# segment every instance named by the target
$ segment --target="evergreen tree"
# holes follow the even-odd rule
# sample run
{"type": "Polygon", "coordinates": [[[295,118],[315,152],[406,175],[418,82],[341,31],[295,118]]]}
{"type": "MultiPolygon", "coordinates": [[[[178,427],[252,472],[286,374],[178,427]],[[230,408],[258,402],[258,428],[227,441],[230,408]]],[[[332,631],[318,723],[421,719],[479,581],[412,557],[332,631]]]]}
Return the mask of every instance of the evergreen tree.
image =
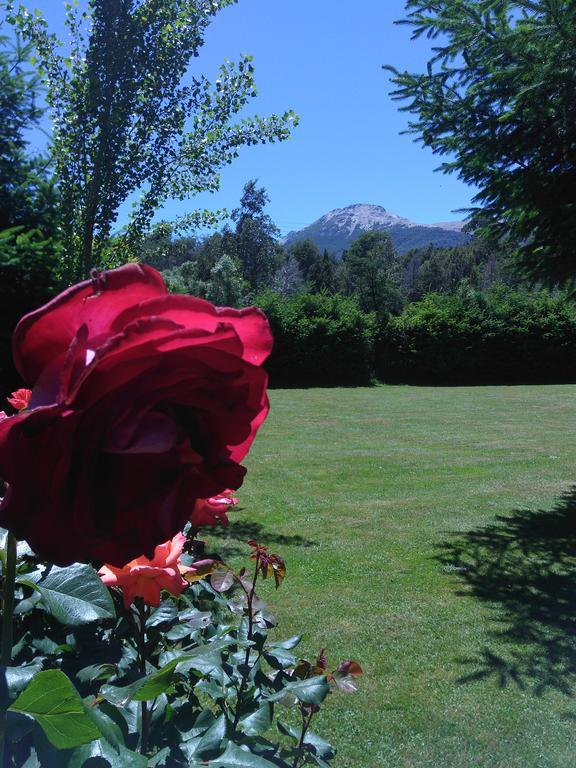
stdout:
{"type": "Polygon", "coordinates": [[[32,72],[29,60],[31,51],[29,46],[23,46],[18,38],[0,37],[0,392],[5,392],[21,383],[12,365],[11,336],[15,325],[23,315],[49,300],[57,290],[56,271],[59,249],[56,211],[57,197],[50,175],[47,158],[30,153],[26,132],[38,124],[43,112],[38,107],[40,82],[32,72]]]}
{"type": "Polygon", "coordinates": [[[392,67],[393,97],[406,102],[402,109],[414,115],[408,127],[424,145],[449,159],[440,166],[444,172],[453,172],[479,190],[474,199],[473,220],[484,234],[516,244],[521,265],[532,278],[553,282],[576,281],[576,3],[572,0],[408,0],[406,23],[413,28],[413,39],[424,35],[436,41],[432,56],[424,73],[399,72],[392,67]]]}
{"type": "Polygon", "coordinates": [[[312,266],[321,255],[317,245],[310,239],[304,239],[296,242],[289,246],[288,253],[294,257],[297,261],[304,279],[308,279],[308,272],[312,266]]]}
{"type": "Polygon", "coordinates": [[[243,277],[252,290],[256,291],[271,284],[274,275],[282,260],[282,250],[278,243],[279,230],[268,215],[263,212],[269,199],[265,189],[257,187],[257,180],[250,180],[244,187],[240,207],[231,214],[236,224],[234,236],[234,254],[241,264],[243,277]]]}
{"type": "Polygon", "coordinates": [[[359,238],[352,243],[348,251],[344,252],[343,259],[348,292],[357,295],[362,311],[375,312],[379,316],[400,310],[402,303],[399,281],[398,262],[389,234],[383,232],[375,231],[362,233],[359,238]]]}
{"type": "Polygon", "coordinates": [[[307,283],[310,291],[314,293],[326,292],[337,293],[336,264],[334,259],[325,248],[323,252],[317,256],[310,266],[307,272],[307,283]]]}

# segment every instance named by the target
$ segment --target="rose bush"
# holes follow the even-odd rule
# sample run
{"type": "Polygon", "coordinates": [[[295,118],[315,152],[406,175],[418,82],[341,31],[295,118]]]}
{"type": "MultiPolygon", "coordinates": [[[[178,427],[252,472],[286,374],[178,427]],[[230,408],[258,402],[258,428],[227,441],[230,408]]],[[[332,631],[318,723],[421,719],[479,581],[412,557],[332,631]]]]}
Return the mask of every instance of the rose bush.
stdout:
{"type": "Polygon", "coordinates": [[[189,520],[196,500],[214,497],[226,489],[240,487],[245,471],[240,465],[268,411],[266,372],[260,367],[273,345],[266,317],[254,307],[241,310],[217,308],[204,300],[168,293],[160,274],[152,268],[132,264],[98,275],[65,291],[50,303],[23,318],[16,328],[13,347],[16,366],[33,394],[26,410],[0,421],[0,477],[9,485],[0,509],[0,524],[28,543],[39,556],[63,566],[74,561],[97,560],[119,567],[138,556],[152,557],[155,546],[173,537],[189,520]]]}

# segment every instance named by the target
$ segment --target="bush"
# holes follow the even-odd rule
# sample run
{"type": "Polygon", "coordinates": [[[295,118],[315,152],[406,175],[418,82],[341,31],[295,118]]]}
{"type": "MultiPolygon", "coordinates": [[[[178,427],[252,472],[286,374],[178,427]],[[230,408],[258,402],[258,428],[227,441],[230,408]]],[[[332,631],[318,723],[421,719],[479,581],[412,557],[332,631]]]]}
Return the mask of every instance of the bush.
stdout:
{"type": "Polygon", "coordinates": [[[376,374],[386,382],[453,383],[576,382],[576,305],[563,294],[554,295],[544,291],[535,292],[515,291],[500,284],[487,293],[462,288],[451,294],[430,294],[420,301],[407,306],[400,317],[391,318],[377,345],[376,356],[376,374]]]}
{"type": "Polygon", "coordinates": [[[21,225],[0,232],[0,392],[6,392],[16,388],[22,384],[13,366],[11,346],[13,330],[22,316],[50,300],[57,291],[58,285],[56,276],[58,260],[58,247],[52,239],[46,237],[38,230],[25,231],[21,225]]]}
{"type": "Polygon", "coordinates": [[[290,297],[284,297],[269,291],[256,296],[255,303],[265,311],[269,319],[275,339],[274,350],[266,366],[270,374],[272,386],[305,386],[316,385],[325,386],[370,384],[373,372],[373,347],[376,328],[376,320],[374,314],[362,312],[354,298],[338,295],[301,293],[290,297]]]}

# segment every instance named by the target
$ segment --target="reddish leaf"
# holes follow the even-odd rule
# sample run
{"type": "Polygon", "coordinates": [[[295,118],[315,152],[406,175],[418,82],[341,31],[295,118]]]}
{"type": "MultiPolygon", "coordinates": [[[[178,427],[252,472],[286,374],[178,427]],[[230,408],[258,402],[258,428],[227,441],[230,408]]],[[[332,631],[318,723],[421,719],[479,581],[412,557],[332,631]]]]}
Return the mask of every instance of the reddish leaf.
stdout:
{"type": "Polygon", "coordinates": [[[234,584],[234,572],[228,569],[217,569],[211,576],[210,582],[213,589],[218,592],[225,592],[234,584]]]}

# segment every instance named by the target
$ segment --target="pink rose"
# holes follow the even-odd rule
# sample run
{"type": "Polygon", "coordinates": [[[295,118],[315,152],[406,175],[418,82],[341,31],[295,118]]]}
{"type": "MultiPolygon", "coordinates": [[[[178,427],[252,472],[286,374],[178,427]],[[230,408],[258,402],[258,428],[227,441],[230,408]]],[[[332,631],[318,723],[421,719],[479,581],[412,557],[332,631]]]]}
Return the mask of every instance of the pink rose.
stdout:
{"type": "Polygon", "coordinates": [[[156,546],[152,560],[142,556],[131,561],[121,568],[108,565],[102,566],[98,573],[103,582],[110,587],[114,586],[122,589],[125,608],[129,608],[135,597],[141,597],[149,605],[157,607],[160,603],[161,591],[165,590],[174,595],[180,594],[188,585],[182,574],[195,571],[190,567],[182,566],[179,561],[186,539],[184,535],[178,533],[173,539],[156,546]]]}
{"type": "Polygon", "coordinates": [[[10,398],[7,398],[7,402],[15,408],[16,410],[21,411],[27,408],[29,404],[31,398],[32,392],[28,389],[22,388],[12,393],[10,398]]]}

